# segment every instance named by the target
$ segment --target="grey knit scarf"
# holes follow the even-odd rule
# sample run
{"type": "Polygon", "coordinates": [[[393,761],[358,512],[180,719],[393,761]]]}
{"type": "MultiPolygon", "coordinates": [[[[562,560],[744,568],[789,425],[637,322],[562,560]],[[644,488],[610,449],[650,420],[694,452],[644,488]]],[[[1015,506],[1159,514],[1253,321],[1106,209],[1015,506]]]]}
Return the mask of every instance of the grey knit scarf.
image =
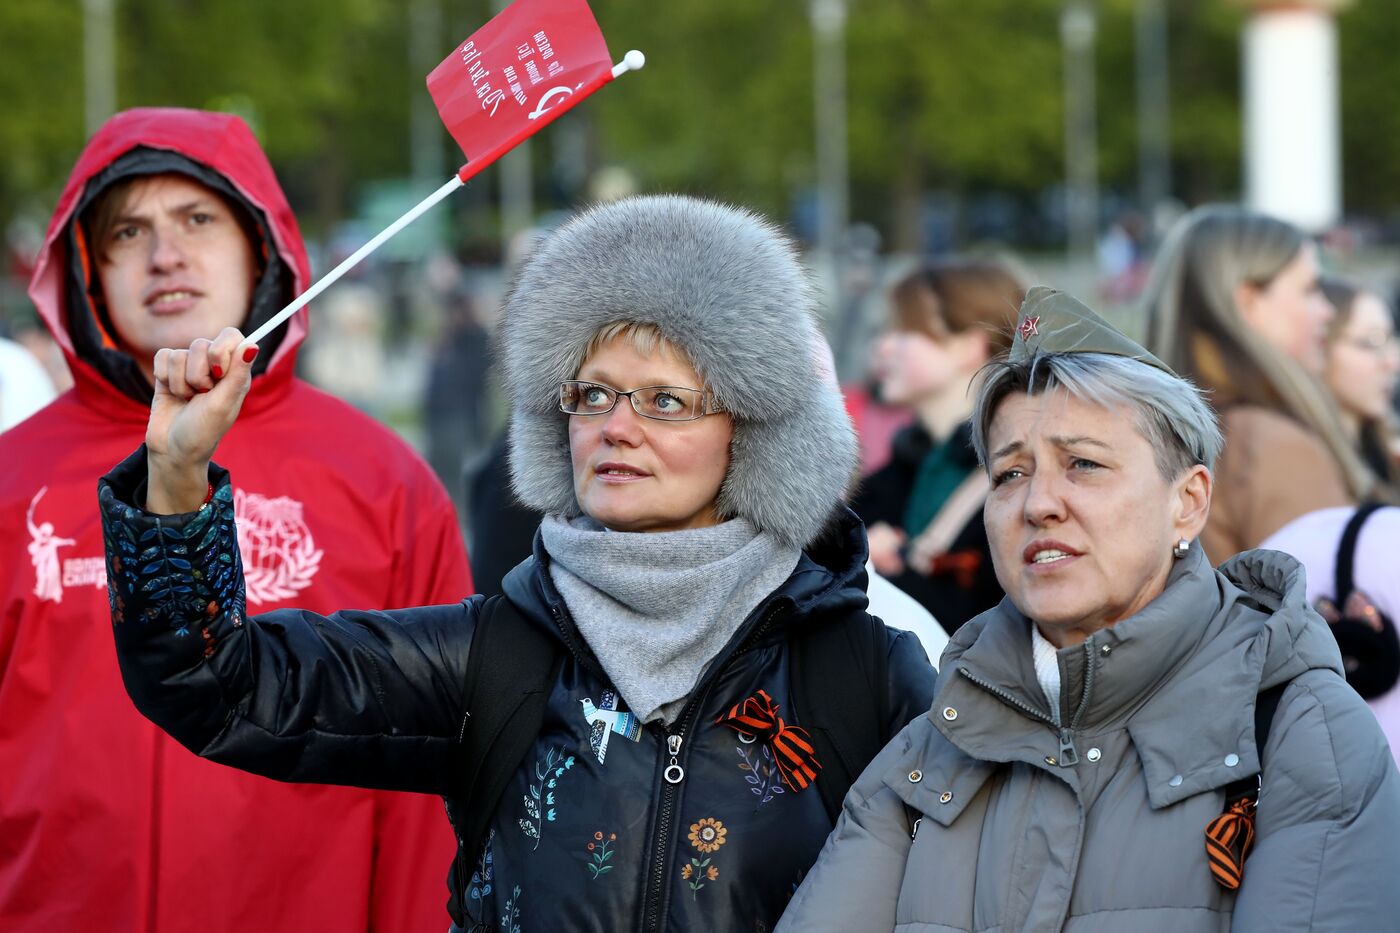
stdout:
{"type": "Polygon", "coordinates": [[[673,532],[639,533],[611,532],[587,517],[568,520],[549,514],[541,523],[542,542],[551,559],[550,575],[583,636],[630,710],[644,721],[674,721],[708,665],[724,647],[754,608],[792,574],[801,552],[739,518],[711,527],[673,532]]]}

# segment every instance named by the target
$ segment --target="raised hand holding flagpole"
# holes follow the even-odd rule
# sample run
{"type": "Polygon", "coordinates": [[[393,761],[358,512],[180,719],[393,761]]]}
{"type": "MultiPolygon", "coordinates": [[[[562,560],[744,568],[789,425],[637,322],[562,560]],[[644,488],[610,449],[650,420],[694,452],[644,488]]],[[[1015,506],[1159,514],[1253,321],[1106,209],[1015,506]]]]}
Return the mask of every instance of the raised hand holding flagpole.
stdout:
{"type": "Polygon", "coordinates": [[[646,56],[634,49],[613,65],[602,35],[585,0],[516,0],[459,46],[427,77],[427,84],[447,128],[469,159],[452,178],[400,217],[246,337],[241,346],[253,346],[409,224],[495,161],[617,76],[643,68],[646,56]]]}

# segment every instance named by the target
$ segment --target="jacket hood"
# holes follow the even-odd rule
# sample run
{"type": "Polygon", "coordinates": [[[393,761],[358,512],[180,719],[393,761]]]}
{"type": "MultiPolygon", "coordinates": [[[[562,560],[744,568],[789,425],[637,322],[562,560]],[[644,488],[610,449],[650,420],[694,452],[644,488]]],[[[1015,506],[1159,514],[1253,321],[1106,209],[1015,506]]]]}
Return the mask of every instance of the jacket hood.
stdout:
{"type": "Polygon", "coordinates": [[[510,459],[513,485],[520,499],[531,508],[572,517],[581,513],[574,491],[566,416],[558,410],[558,383],[575,378],[589,340],[603,327],[620,321],[654,325],[668,342],[686,354],[717,401],[735,420],[730,467],[717,499],[722,518],[741,516],[799,548],[815,541],[835,515],[856,464],[856,439],[837,386],[823,374],[818,351],[823,352],[813,292],[790,241],[758,215],[730,206],[678,196],[632,198],[586,211],[549,236],[524,266],[506,302],[500,332],[505,381],[513,406],[510,459]]]}
{"type": "MultiPolygon", "coordinates": [[[[269,162],[246,123],[235,115],[174,108],[139,108],[118,113],[100,128],[81,153],[55,209],[29,285],[29,294],[40,316],[63,351],[81,391],[95,389],[110,394],[114,389],[146,406],[151,396],[136,362],[116,347],[89,298],[94,281],[84,237],[77,220],[100,192],[116,181],[135,176],[173,172],[185,175],[223,194],[243,212],[245,225],[263,241],[253,247],[262,254],[262,273],[244,330],[251,329],[308,286],[310,269],[299,229],[269,162]]],[[[296,349],[306,333],[307,310],[303,308],[263,343],[264,351],[253,372],[291,371],[296,349]]]]}
{"type": "Polygon", "coordinates": [[[1283,683],[1310,669],[1330,669],[1344,675],[1336,642],[1326,624],[1311,607],[1307,599],[1306,570],[1296,558],[1279,551],[1256,549],[1241,553],[1223,563],[1217,571],[1239,590],[1243,601],[1267,615],[1262,634],[1265,640],[1260,681],[1261,690],[1283,683]]]}

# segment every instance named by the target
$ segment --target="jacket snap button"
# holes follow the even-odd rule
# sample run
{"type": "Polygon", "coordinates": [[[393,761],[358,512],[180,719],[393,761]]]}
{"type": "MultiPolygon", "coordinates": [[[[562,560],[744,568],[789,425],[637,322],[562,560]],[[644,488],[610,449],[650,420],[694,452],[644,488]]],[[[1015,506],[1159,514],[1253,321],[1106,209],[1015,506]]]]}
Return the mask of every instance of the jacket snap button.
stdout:
{"type": "Polygon", "coordinates": [[[916,769],[910,772],[907,779],[912,783],[919,783],[922,779],[923,776],[921,771],[916,769]]]}
{"type": "Polygon", "coordinates": [[[1101,756],[1100,748],[1094,747],[1088,750],[1086,754],[1087,759],[1092,762],[1096,762],[1100,760],[1101,756]]]}
{"type": "Polygon", "coordinates": [[[1238,754],[1231,753],[1226,756],[1224,760],[1225,765],[1232,768],[1237,766],[1240,760],[1238,754]]]}
{"type": "Polygon", "coordinates": [[[945,804],[949,803],[953,798],[953,793],[946,791],[940,794],[939,799],[940,803],[945,804]]]}
{"type": "Polygon", "coordinates": [[[952,707],[947,707],[943,709],[942,714],[944,719],[951,722],[957,719],[958,715],[958,711],[952,707]]]}
{"type": "Polygon", "coordinates": [[[1106,656],[1110,654],[1112,649],[1113,648],[1109,645],[1106,644],[1101,647],[1101,653],[1106,656]]]}
{"type": "Polygon", "coordinates": [[[1180,786],[1183,782],[1183,776],[1179,774],[1172,776],[1168,782],[1171,787],[1175,787],[1180,786]]]}
{"type": "Polygon", "coordinates": [[[1049,765],[1056,765],[1057,761],[1056,757],[1052,756],[1046,756],[1044,760],[1049,765]]]}

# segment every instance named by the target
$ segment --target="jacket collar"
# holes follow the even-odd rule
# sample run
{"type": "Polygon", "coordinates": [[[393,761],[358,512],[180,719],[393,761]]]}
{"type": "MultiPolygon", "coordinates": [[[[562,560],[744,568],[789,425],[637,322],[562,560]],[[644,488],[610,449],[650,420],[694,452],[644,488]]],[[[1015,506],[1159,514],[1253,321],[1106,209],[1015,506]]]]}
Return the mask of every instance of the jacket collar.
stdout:
{"type": "MultiPolygon", "coordinates": [[[[1163,593],[1139,613],[1091,636],[1084,644],[1059,651],[1065,723],[1079,713],[1075,742],[1082,745],[1082,733],[1125,726],[1141,759],[1154,809],[1259,772],[1259,758],[1254,742],[1253,713],[1258,692],[1313,667],[1333,667],[1336,650],[1321,641],[1327,629],[1303,604],[1301,573],[1292,559],[1270,552],[1256,552],[1215,571],[1198,548],[1174,567],[1163,593]],[[1087,675],[1093,677],[1083,711],[1078,712],[1087,675]]],[[[936,728],[965,753],[985,761],[1021,761],[1044,767],[1048,725],[1016,704],[1046,713],[1031,656],[1030,621],[1007,600],[961,628],[950,645],[931,717],[936,728]],[[956,710],[954,720],[943,715],[948,708],[956,710]]],[[[1051,766],[1049,770],[1075,785],[1074,769],[1051,766]]]]}
{"type": "MultiPolygon", "coordinates": [[[[1144,697],[1169,677],[1198,649],[1208,632],[1203,622],[1219,614],[1223,599],[1216,575],[1198,547],[1173,567],[1163,593],[1136,614],[1094,634],[1082,644],[1059,650],[1062,687],[1060,706],[1066,726],[1076,715],[1082,728],[1093,728],[1136,707],[1144,697]],[[1085,707],[1080,708],[1091,667],[1093,679],[1085,707]]],[[[1007,597],[998,606],[964,626],[955,637],[947,658],[972,679],[998,688],[1041,711],[1048,711],[1035,674],[1029,621],[1007,597]]]]}
{"type": "Polygon", "coordinates": [[[882,782],[909,806],[944,826],[951,825],[977,796],[982,787],[998,768],[999,762],[975,758],[964,754],[944,754],[926,757],[903,755],[881,775],[882,782]]]}

